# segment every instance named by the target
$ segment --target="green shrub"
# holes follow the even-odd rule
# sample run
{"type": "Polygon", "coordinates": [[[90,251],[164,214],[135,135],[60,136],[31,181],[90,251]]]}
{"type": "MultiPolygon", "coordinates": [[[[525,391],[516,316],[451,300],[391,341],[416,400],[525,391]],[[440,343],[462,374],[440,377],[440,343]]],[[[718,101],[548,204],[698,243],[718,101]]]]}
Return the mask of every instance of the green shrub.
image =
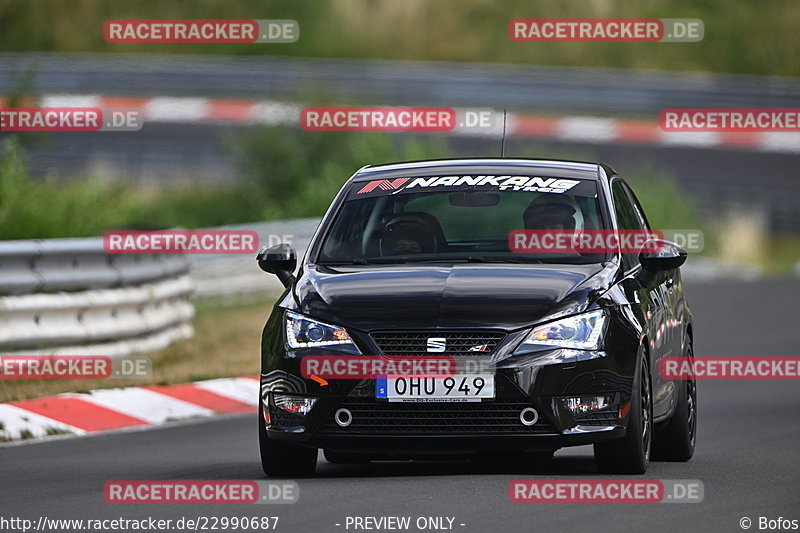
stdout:
{"type": "Polygon", "coordinates": [[[54,237],[95,235],[109,228],[124,225],[131,215],[135,207],[125,187],[96,178],[66,182],[59,181],[52,175],[42,180],[36,180],[29,176],[23,153],[14,139],[6,141],[0,161],[0,239],[54,238],[54,237]]]}
{"type": "MultiPolygon", "coordinates": [[[[150,229],[177,227],[196,228],[274,219],[321,216],[345,181],[362,166],[397,161],[448,157],[451,153],[443,137],[407,137],[382,133],[342,132],[313,132],[281,127],[269,127],[241,135],[232,145],[240,163],[239,180],[223,185],[184,185],[143,188],[110,183],[98,178],[59,181],[53,176],[42,181],[29,177],[22,149],[13,141],[7,142],[0,161],[0,239],[45,238],[99,235],[106,230],[123,228],[150,229]]],[[[653,227],[659,229],[702,229],[702,222],[695,207],[675,181],[654,171],[646,170],[626,176],[643,205],[653,227]]]]}
{"type": "Polygon", "coordinates": [[[684,191],[682,191],[676,181],[666,176],[658,176],[650,174],[643,177],[626,178],[641,204],[652,227],[656,229],[699,229],[702,224],[698,214],[698,209],[684,191]]]}
{"type": "Polygon", "coordinates": [[[364,165],[409,160],[447,157],[450,153],[446,143],[440,136],[424,140],[409,139],[384,133],[346,132],[315,132],[279,127],[268,127],[240,139],[235,148],[241,163],[242,183],[250,197],[249,202],[258,202],[254,209],[259,219],[289,218],[322,215],[339,189],[352,174],[364,165]]]}
{"type": "Polygon", "coordinates": [[[5,144],[0,162],[0,240],[92,236],[111,229],[155,229],[180,226],[190,228],[214,226],[274,219],[322,215],[341,186],[353,173],[366,164],[447,156],[446,143],[410,140],[381,133],[324,133],[275,127],[244,135],[235,142],[236,154],[240,161],[241,177],[232,183],[220,185],[200,184],[154,187],[138,187],[110,182],[97,177],[60,180],[53,175],[41,180],[29,176],[23,149],[12,139],[5,144]]]}

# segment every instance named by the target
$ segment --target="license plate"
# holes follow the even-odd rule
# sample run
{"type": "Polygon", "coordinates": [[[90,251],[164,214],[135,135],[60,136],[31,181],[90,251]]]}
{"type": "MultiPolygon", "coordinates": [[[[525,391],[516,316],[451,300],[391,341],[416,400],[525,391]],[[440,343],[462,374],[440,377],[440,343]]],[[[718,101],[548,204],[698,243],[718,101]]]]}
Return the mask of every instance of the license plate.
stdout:
{"type": "Polygon", "coordinates": [[[494,374],[462,374],[450,376],[383,375],[376,378],[376,399],[392,402],[478,402],[495,397],[494,374]]]}

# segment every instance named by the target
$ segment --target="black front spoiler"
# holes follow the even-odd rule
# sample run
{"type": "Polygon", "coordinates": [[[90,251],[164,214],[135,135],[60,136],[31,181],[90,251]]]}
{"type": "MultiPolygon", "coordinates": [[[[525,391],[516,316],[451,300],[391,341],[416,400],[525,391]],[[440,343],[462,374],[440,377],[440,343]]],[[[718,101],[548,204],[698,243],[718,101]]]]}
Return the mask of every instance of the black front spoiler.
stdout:
{"type": "Polygon", "coordinates": [[[579,426],[563,434],[499,435],[321,435],[310,438],[306,435],[273,430],[267,430],[268,438],[301,446],[320,448],[336,451],[371,454],[386,454],[399,456],[425,454],[461,454],[484,451],[509,452],[535,452],[552,451],[562,447],[586,445],[606,440],[620,438],[625,435],[625,428],[621,426],[605,426],[587,427],[579,426]]]}

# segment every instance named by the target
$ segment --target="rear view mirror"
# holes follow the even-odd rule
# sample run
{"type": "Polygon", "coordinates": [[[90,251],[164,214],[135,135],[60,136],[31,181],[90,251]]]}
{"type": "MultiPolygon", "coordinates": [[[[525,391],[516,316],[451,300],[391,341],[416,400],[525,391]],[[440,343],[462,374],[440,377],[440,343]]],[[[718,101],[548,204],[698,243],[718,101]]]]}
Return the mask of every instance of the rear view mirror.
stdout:
{"type": "Polygon", "coordinates": [[[449,194],[449,201],[451,205],[459,207],[489,207],[497,205],[500,201],[500,194],[489,192],[479,192],[464,191],[449,194]]]}
{"type": "Polygon", "coordinates": [[[289,287],[295,280],[293,273],[296,268],[297,263],[295,249],[289,244],[283,243],[268,247],[263,247],[259,252],[256,257],[259,267],[266,272],[276,275],[285,287],[289,287]]]}

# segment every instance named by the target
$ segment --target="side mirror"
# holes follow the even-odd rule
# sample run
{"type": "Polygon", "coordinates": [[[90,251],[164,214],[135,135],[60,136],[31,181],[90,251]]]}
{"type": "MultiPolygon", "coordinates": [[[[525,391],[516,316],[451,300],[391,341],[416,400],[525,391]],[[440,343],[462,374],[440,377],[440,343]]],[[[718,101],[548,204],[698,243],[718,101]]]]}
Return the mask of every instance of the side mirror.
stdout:
{"type": "Polygon", "coordinates": [[[683,265],[687,258],[687,253],[682,247],[675,243],[668,241],[657,239],[646,242],[645,249],[639,255],[639,261],[644,269],[654,273],[676,269],[683,265]]]}
{"type": "Polygon", "coordinates": [[[668,241],[657,239],[647,241],[647,242],[638,256],[642,269],[636,278],[640,286],[644,288],[651,286],[656,281],[656,274],[661,272],[673,270],[678,268],[685,263],[687,257],[687,253],[682,247],[675,243],[668,241]]]}
{"type": "Polygon", "coordinates": [[[283,243],[268,247],[263,247],[259,252],[256,257],[259,267],[266,272],[276,275],[285,287],[289,287],[295,280],[293,273],[297,267],[296,253],[294,249],[290,244],[283,243]]]}

